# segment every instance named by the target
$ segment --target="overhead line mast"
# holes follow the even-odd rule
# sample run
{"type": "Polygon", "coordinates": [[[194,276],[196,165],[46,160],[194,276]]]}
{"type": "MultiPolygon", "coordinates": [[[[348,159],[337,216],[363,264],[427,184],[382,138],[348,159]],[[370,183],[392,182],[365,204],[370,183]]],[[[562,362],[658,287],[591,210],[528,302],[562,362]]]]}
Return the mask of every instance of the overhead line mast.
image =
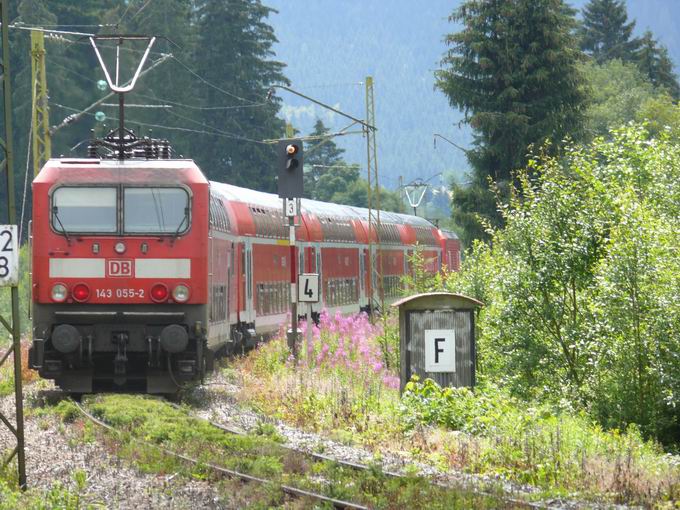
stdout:
{"type": "Polygon", "coordinates": [[[32,115],[33,119],[32,126],[32,136],[33,173],[36,177],[41,168],[51,158],[51,136],[49,124],[48,95],[45,59],[44,33],[40,31],[31,31],[31,59],[32,81],[32,115]]]}
{"type": "MultiPolygon", "coordinates": [[[[368,262],[368,272],[370,276],[368,280],[368,305],[371,312],[378,308],[381,314],[385,314],[384,305],[384,296],[382,254],[380,235],[381,228],[380,213],[381,206],[380,201],[380,190],[378,173],[376,129],[365,129],[367,145],[367,171],[368,191],[367,195],[368,209],[368,247],[369,251],[368,262]],[[371,235],[371,231],[375,231],[377,243],[375,247],[371,235]],[[374,290],[378,293],[376,298],[374,290]]],[[[369,75],[365,80],[366,96],[366,125],[375,126],[375,107],[373,83],[373,78],[369,75]]]]}
{"type": "MultiPolygon", "coordinates": [[[[0,366],[13,354],[15,398],[15,426],[0,412],[0,419],[16,439],[16,446],[7,458],[1,459],[0,469],[4,469],[16,456],[19,487],[25,489],[27,484],[24,439],[23,394],[21,372],[21,340],[20,313],[18,291],[18,284],[11,285],[11,323],[0,315],[0,323],[12,336],[12,346],[0,355],[0,366]]],[[[16,217],[13,160],[12,104],[9,35],[7,28],[9,24],[9,0],[0,0],[0,27],[2,46],[2,63],[0,77],[0,81],[2,85],[4,124],[4,139],[0,139],[0,153],[3,159],[0,163],[0,171],[4,171],[6,180],[6,195],[7,219],[10,226],[16,228],[16,217]]]]}

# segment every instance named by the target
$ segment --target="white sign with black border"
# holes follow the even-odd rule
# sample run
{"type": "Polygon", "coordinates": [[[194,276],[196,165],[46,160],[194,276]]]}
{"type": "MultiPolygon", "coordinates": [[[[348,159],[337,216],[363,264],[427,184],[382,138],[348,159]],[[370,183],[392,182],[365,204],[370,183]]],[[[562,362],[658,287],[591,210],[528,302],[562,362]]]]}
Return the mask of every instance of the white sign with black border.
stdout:
{"type": "Polygon", "coordinates": [[[425,372],[455,372],[456,354],[455,330],[446,330],[439,329],[435,330],[424,330],[425,352],[425,372]]]}
{"type": "Polygon", "coordinates": [[[319,302],[319,273],[305,273],[299,275],[298,284],[298,302],[316,303],[319,302]]]}
{"type": "Polygon", "coordinates": [[[19,277],[19,255],[17,225],[0,225],[0,287],[9,286],[14,286],[18,285],[19,277]]]}
{"type": "Polygon", "coordinates": [[[296,217],[298,214],[298,199],[294,198],[290,199],[285,197],[284,202],[285,213],[286,217],[296,217]]]}

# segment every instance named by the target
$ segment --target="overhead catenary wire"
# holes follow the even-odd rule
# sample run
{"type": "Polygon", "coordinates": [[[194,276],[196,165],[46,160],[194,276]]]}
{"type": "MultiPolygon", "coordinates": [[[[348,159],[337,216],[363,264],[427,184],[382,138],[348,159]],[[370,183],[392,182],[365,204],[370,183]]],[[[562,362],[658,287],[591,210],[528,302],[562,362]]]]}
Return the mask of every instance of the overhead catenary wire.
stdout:
{"type": "MultiPolygon", "coordinates": [[[[185,132],[191,132],[199,134],[206,134],[225,138],[229,139],[233,139],[255,143],[266,145],[269,145],[271,142],[261,140],[257,140],[233,134],[223,133],[215,131],[198,130],[194,129],[175,126],[168,126],[132,120],[128,120],[128,124],[135,124],[141,126],[185,132]]],[[[95,117],[96,114],[71,107],[54,102],[50,102],[51,105],[68,110],[95,117]]],[[[108,117],[112,120],[120,120],[116,117],[108,117]]]]}
{"type": "Polygon", "coordinates": [[[240,109],[261,107],[269,105],[270,103],[266,101],[263,102],[245,105],[212,106],[203,106],[187,104],[167,99],[135,92],[134,95],[147,99],[161,101],[161,102],[188,109],[204,111],[219,110],[233,110],[240,109]]]}
{"type": "Polygon", "coordinates": [[[227,91],[213,83],[201,76],[193,70],[183,62],[173,55],[172,58],[174,60],[191,74],[196,77],[205,84],[210,87],[228,96],[241,101],[253,104],[257,102],[239,96],[233,93],[227,91]]]}

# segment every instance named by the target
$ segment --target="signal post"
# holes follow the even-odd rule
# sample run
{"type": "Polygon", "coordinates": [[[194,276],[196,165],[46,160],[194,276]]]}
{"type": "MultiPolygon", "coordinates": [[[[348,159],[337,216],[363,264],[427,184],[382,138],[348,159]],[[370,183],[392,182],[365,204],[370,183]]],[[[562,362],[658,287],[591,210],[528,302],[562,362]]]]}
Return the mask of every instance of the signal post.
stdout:
{"type": "Polygon", "coordinates": [[[290,266],[291,289],[290,293],[291,303],[291,327],[287,335],[288,346],[294,357],[298,359],[298,339],[297,278],[296,233],[295,235],[296,219],[300,211],[300,200],[303,194],[303,142],[299,139],[285,139],[279,141],[277,146],[278,166],[278,194],[283,200],[284,214],[288,218],[289,234],[290,256],[291,261],[290,266]]]}

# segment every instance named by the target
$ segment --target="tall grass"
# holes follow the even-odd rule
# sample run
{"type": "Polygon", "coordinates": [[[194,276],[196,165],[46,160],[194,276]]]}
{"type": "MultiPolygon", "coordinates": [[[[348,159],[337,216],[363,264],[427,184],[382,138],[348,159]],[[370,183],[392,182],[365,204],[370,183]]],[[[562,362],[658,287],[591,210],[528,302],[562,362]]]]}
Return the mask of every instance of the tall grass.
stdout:
{"type": "Polygon", "coordinates": [[[299,425],[319,430],[348,429],[382,435],[394,428],[396,423],[386,424],[387,417],[392,415],[399,402],[398,351],[393,320],[387,323],[388,331],[384,331],[382,324],[372,325],[365,313],[353,316],[331,315],[325,312],[321,313],[318,327],[314,324],[311,344],[306,341],[308,323],[301,323],[303,343],[301,359],[296,360],[290,355],[283,332],[268,343],[260,345],[254,354],[243,359],[237,365],[243,378],[244,398],[256,403],[262,410],[299,425]]]}

